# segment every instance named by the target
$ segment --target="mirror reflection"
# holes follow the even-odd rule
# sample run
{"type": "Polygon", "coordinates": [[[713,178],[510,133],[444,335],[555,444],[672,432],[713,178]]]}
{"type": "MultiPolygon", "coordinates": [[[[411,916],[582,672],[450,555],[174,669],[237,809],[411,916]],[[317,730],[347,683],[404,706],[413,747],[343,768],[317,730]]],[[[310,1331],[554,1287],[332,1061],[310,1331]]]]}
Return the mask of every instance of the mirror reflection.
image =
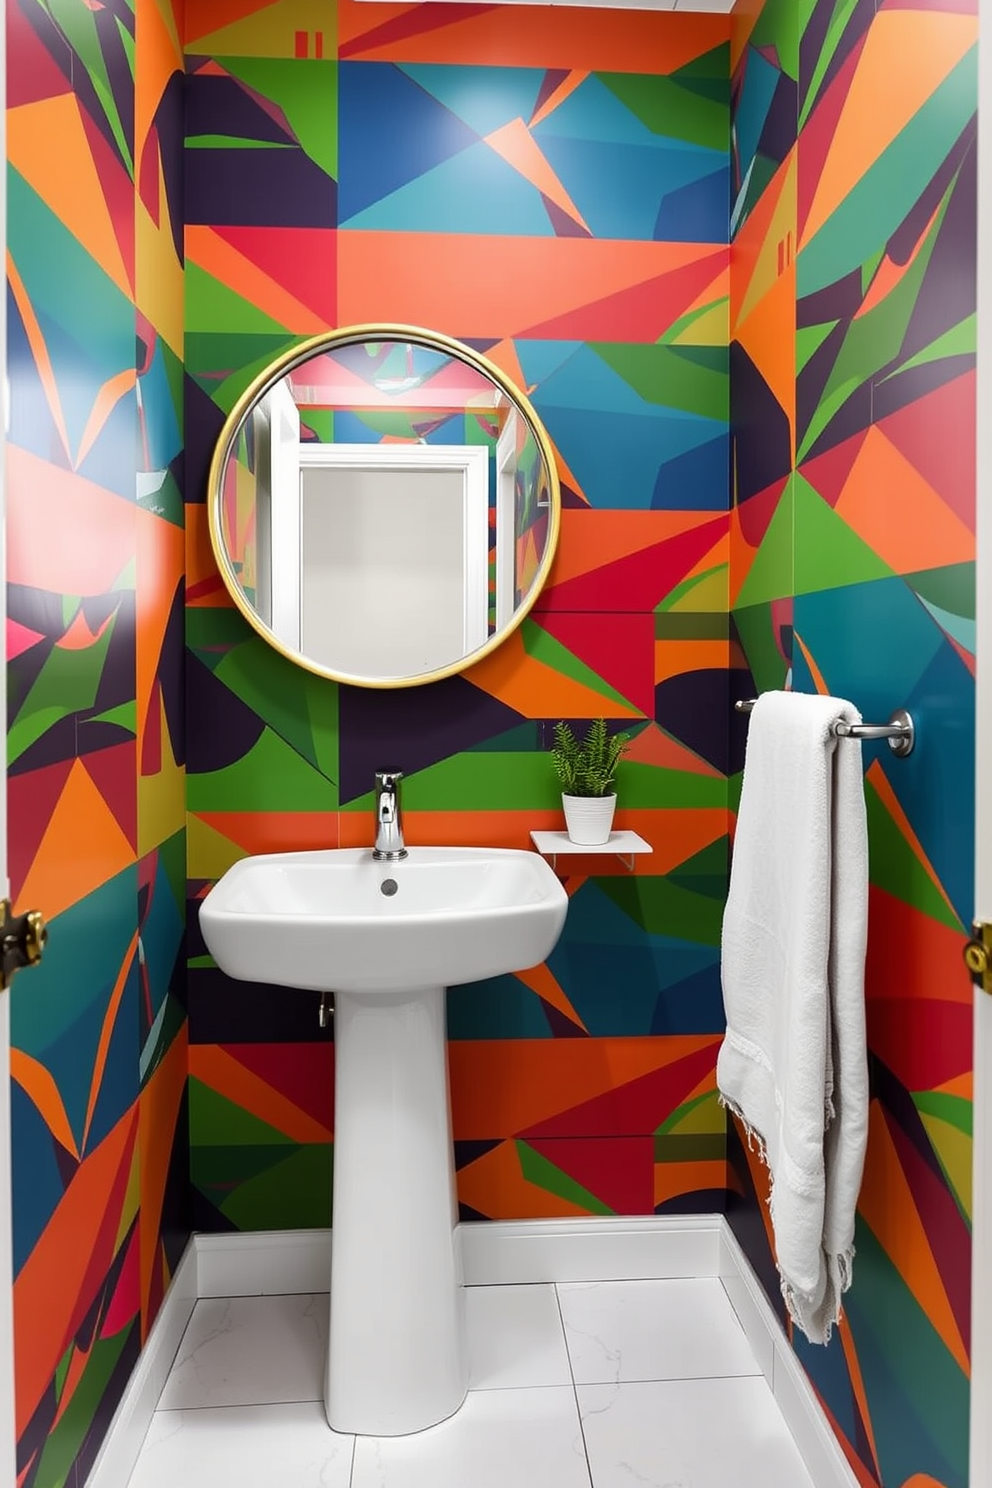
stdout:
{"type": "Polygon", "coordinates": [[[459,670],[496,646],[532,606],[550,565],[559,524],[559,488],[547,437],[528,401],[497,368],[460,343],[409,328],[358,327],[313,341],[272,368],[250,388],[225,425],[211,471],[210,508],[211,534],[222,575],[240,608],[271,643],[310,669],[340,679],[379,687],[422,682],[459,670]]]}

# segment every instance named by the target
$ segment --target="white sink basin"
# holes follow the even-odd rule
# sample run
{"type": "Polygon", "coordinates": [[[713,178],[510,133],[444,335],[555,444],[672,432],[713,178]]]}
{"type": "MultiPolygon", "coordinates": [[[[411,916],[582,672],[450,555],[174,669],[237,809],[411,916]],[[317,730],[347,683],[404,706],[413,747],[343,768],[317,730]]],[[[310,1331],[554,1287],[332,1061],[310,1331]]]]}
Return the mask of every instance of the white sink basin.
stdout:
{"type": "Polygon", "coordinates": [[[468,1383],[445,1039],[445,986],[528,968],[547,958],[564,925],[568,898],[546,861],[530,851],[469,848],[412,848],[402,861],[374,861],[370,850],[345,849],[257,856],[233,865],[199,907],[203,937],[219,967],[232,978],[335,993],[335,1092],[330,1329],[325,1401],[329,1425],[339,1432],[386,1436],[420,1431],[452,1415],[464,1401],[468,1383]]]}
{"type": "Polygon", "coordinates": [[[316,990],[376,993],[430,985],[450,986],[527,968],[542,962],[556,943],[566,915],[567,895],[547,863],[534,852],[507,849],[415,847],[399,862],[375,862],[369,849],[346,849],[253,856],[236,863],[205,898],[199,914],[205,943],[221,969],[234,978],[316,990]]]}

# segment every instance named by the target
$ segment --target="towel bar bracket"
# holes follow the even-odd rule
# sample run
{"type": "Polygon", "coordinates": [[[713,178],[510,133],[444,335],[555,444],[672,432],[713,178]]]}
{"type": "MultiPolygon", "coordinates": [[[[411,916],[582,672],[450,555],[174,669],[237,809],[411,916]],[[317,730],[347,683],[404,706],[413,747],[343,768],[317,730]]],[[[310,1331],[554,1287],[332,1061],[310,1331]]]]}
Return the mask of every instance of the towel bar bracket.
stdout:
{"type": "MultiPolygon", "coordinates": [[[[915,743],[915,723],[911,714],[905,709],[899,709],[892,713],[885,724],[849,723],[841,719],[834,726],[834,733],[840,737],[849,737],[865,740],[886,740],[891,751],[898,757],[905,757],[912,753],[915,743]]],[[[737,700],[734,706],[737,712],[748,713],[754,708],[755,699],[737,700]]]]}

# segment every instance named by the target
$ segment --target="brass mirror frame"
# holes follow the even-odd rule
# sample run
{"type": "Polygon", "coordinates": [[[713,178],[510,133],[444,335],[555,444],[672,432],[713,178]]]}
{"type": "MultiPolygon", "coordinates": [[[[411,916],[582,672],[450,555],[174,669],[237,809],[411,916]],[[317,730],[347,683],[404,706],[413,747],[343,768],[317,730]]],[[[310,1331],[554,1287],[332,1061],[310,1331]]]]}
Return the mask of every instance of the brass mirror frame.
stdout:
{"type": "Polygon", "coordinates": [[[529,399],[491,360],[454,338],[416,326],[399,323],[373,323],[348,326],[309,338],[271,363],[242,393],[224,422],[208,469],[207,500],[210,541],[219,573],[232,600],[256,633],[287,659],[316,675],[338,683],[380,689],[420,686],[467,670],[495,651],[523,622],[543,590],[557,549],[561,523],[561,490],[556,461],[546,430],[529,399]],[[546,546],[529,592],[508,623],[473,652],[445,666],[407,677],[366,678],[333,670],[284,645],[256,613],[240,586],[221,534],[223,473],[242,423],[254,404],[288,373],[314,355],[363,341],[407,341],[454,356],[486,376],[506,395],[529,424],[548,473],[550,511],[546,546]]]}

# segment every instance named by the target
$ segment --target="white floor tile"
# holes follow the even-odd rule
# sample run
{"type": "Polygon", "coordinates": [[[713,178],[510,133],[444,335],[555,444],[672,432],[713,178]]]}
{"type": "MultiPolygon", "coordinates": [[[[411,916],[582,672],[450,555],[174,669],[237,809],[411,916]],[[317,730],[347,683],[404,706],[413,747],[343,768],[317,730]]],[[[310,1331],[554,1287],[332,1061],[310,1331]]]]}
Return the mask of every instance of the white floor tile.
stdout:
{"type": "Polygon", "coordinates": [[[297,1294],[198,1300],[158,1407],[164,1410],[322,1400],[328,1341],[328,1295],[297,1294]]]}
{"type": "Polygon", "coordinates": [[[577,1391],[594,1487],[598,1488],[728,1488],[814,1488],[766,1381],[761,1376],[731,1379],[707,1379],[580,1386],[577,1391]]]}
{"type": "Polygon", "coordinates": [[[576,1384],[749,1375],[760,1373],[758,1364],[720,1281],[714,1278],[653,1281],[643,1280],[589,1284],[559,1284],[558,1289],[569,1354],[576,1384]]]}
{"type": "Polygon", "coordinates": [[[462,1409],[448,1421],[413,1436],[398,1438],[357,1438],[351,1488],[591,1488],[572,1387],[471,1391],[462,1409]]]}
{"type": "Polygon", "coordinates": [[[330,1432],[322,1403],[287,1404],[157,1412],[127,1488],[214,1488],[228,1484],[235,1488],[348,1488],[355,1438],[330,1432]]]}
{"type": "Polygon", "coordinates": [[[471,1388],[483,1389],[572,1384],[571,1375],[555,1287],[548,1285],[477,1286],[466,1288],[466,1316],[471,1388]]]}

